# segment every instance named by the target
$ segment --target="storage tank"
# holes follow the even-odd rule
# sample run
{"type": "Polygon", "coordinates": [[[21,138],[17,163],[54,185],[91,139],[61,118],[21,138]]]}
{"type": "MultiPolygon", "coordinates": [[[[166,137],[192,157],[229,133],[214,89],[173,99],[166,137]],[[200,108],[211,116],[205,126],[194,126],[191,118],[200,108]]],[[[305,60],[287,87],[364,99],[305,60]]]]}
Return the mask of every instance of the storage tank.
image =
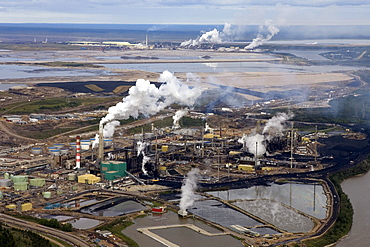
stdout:
{"type": "Polygon", "coordinates": [[[112,165],[113,166],[111,162],[105,161],[106,162],[101,162],[101,172],[105,173],[106,172],[114,170],[112,169],[112,165]]]}
{"type": "Polygon", "coordinates": [[[43,197],[46,198],[51,198],[51,192],[49,191],[44,191],[46,192],[42,192],[43,197]]]}
{"type": "Polygon", "coordinates": [[[127,168],[126,162],[115,161],[111,161],[112,165],[112,170],[114,171],[118,171],[118,175],[122,177],[126,176],[126,172],[127,168]]]}
{"type": "Polygon", "coordinates": [[[21,211],[25,211],[32,210],[32,203],[23,203],[25,204],[21,204],[21,211]]]}
{"type": "Polygon", "coordinates": [[[51,154],[54,156],[60,156],[60,149],[52,149],[54,150],[50,150],[51,154]]]}
{"type": "Polygon", "coordinates": [[[10,179],[0,179],[0,187],[10,187],[11,185],[12,180],[10,179]]]}
{"type": "Polygon", "coordinates": [[[39,155],[42,154],[42,150],[43,152],[42,148],[38,147],[35,147],[31,148],[31,153],[35,155],[39,155]]]}
{"type": "Polygon", "coordinates": [[[15,175],[17,176],[13,176],[12,179],[13,183],[26,182],[28,182],[28,176],[22,175],[15,175]]]}
{"type": "Polygon", "coordinates": [[[89,150],[90,149],[90,145],[91,141],[89,140],[81,140],[81,149],[84,150],[89,150]]]}
{"type": "Polygon", "coordinates": [[[8,208],[7,209],[15,210],[17,208],[16,204],[10,204],[4,207],[8,208]]]}
{"type": "Polygon", "coordinates": [[[17,182],[19,183],[14,183],[14,190],[19,191],[26,191],[28,188],[28,182],[17,182]]]}
{"type": "Polygon", "coordinates": [[[107,180],[111,181],[116,179],[120,177],[118,173],[118,171],[109,171],[104,174],[105,176],[104,178],[107,180]]]}
{"type": "Polygon", "coordinates": [[[57,147],[53,146],[49,147],[48,148],[49,152],[53,150],[59,149],[57,147]]]}
{"type": "Polygon", "coordinates": [[[68,176],[68,181],[76,181],[77,175],[74,173],[69,173],[68,176]]]}
{"type": "Polygon", "coordinates": [[[35,179],[30,179],[30,185],[35,186],[36,186],[40,187],[45,185],[45,179],[43,178],[33,178],[35,179]]]}
{"type": "Polygon", "coordinates": [[[63,155],[67,155],[69,152],[70,151],[66,148],[62,148],[64,149],[60,149],[60,154],[63,155]]]}
{"type": "Polygon", "coordinates": [[[52,145],[58,149],[60,149],[64,147],[64,144],[60,143],[57,143],[52,145]]]}
{"type": "Polygon", "coordinates": [[[72,149],[75,149],[76,147],[76,143],[74,142],[69,144],[72,149]]]}
{"type": "Polygon", "coordinates": [[[112,146],[113,142],[113,140],[111,139],[104,139],[104,147],[108,147],[112,146]]]}
{"type": "Polygon", "coordinates": [[[9,173],[7,172],[5,173],[4,174],[4,179],[9,179],[10,177],[9,173]]]}

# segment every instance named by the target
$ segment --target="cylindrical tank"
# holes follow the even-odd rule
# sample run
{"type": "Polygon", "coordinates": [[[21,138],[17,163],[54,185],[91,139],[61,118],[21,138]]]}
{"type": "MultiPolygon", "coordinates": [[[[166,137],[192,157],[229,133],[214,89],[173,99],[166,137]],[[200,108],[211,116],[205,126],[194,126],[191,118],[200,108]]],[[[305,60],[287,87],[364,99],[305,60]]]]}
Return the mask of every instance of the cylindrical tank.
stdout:
{"type": "Polygon", "coordinates": [[[76,147],[76,143],[74,142],[69,144],[72,149],[75,149],[76,147]]]}
{"type": "Polygon", "coordinates": [[[58,149],[60,149],[64,147],[64,144],[60,143],[57,143],[52,145],[58,149]]]}
{"type": "Polygon", "coordinates": [[[28,177],[23,175],[15,175],[17,176],[13,176],[12,179],[13,183],[26,182],[28,181],[28,177]]]}
{"type": "Polygon", "coordinates": [[[38,155],[42,154],[42,150],[43,152],[42,148],[38,147],[33,147],[31,150],[32,154],[38,155]]]}
{"type": "Polygon", "coordinates": [[[4,179],[9,179],[10,177],[9,173],[7,172],[5,173],[4,174],[4,179]]]}
{"type": "Polygon", "coordinates": [[[19,183],[14,183],[14,190],[19,191],[26,191],[28,188],[28,182],[17,182],[19,183]]]}
{"type": "Polygon", "coordinates": [[[10,187],[11,185],[12,180],[8,179],[0,179],[0,187],[10,187]]]}
{"type": "Polygon", "coordinates": [[[55,156],[60,156],[60,149],[52,149],[54,150],[50,150],[51,154],[55,156]]]}
{"type": "Polygon", "coordinates": [[[48,148],[49,151],[59,149],[57,147],[53,146],[49,147],[48,148]]]}
{"type": "Polygon", "coordinates": [[[81,149],[84,150],[89,150],[90,146],[90,142],[91,144],[90,140],[81,140],[81,149]]]}
{"type": "Polygon", "coordinates": [[[50,198],[51,196],[51,192],[47,191],[43,192],[42,193],[43,197],[46,198],[50,198]]]}
{"type": "Polygon", "coordinates": [[[104,147],[108,147],[112,146],[113,142],[113,140],[111,139],[104,139],[104,147]]]}
{"type": "Polygon", "coordinates": [[[68,180],[71,181],[76,181],[77,175],[74,173],[69,173],[68,176],[68,180]]]}
{"type": "Polygon", "coordinates": [[[35,186],[36,186],[40,187],[45,185],[45,179],[43,178],[33,178],[35,179],[30,179],[30,185],[35,186]]]}

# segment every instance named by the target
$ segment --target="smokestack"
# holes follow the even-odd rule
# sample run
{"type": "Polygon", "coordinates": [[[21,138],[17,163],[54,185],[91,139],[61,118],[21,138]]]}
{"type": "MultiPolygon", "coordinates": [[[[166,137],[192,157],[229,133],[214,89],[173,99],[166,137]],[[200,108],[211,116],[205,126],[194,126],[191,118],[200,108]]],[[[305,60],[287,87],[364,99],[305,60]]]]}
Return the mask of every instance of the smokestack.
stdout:
{"type": "Polygon", "coordinates": [[[148,47],[148,33],[147,31],[146,38],[146,47],[148,47]]]}
{"type": "Polygon", "coordinates": [[[74,168],[78,169],[81,168],[81,156],[80,152],[81,148],[80,136],[77,136],[76,139],[76,167],[74,168]]]}
{"type": "Polygon", "coordinates": [[[103,134],[103,129],[104,131],[103,124],[99,124],[99,136],[98,153],[98,159],[99,163],[103,161],[104,151],[103,134]]]}

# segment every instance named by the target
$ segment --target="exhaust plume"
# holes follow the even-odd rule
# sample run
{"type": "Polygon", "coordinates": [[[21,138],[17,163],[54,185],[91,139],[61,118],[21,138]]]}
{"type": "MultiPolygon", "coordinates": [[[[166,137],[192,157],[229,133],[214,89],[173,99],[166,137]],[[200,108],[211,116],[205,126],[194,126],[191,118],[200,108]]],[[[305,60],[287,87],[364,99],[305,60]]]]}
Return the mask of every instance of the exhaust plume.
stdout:
{"type": "Polygon", "coordinates": [[[185,47],[193,46],[197,46],[203,43],[217,43],[217,44],[225,42],[223,41],[228,41],[231,39],[235,32],[232,25],[227,23],[226,22],[222,31],[220,31],[215,28],[213,30],[206,32],[200,36],[196,39],[195,40],[191,39],[183,42],[179,45],[185,47]]]}
{"type": "Polygon", "coordinates": [[[275,25],[273,25],[271,20],[266,20],[264,25],[259,26],[259,33],[258,33],[256,38],[254,38],[250,44],[243,49],[247,49],[251,50],[261,45],[265,42],[270,40],[272,38],[280,31],[278,27],[275,25]],[[267,35],[263,36],[265,35],[262,33],[266,33],[267,31],[267,35]]]}
{"type": "Polygon", "coordinates": [[[293,117],[293,113],[277,113],[277,115],[268,120],[261,134],[256,133],[255,131],[249,135],[242,135],[244,136],[237,141],[243,144],[243,148],[245,148],[248,152],[253,154],[256,157],[260,157],[266,153],[266,141],[271,139],[276,136],[281,136],[284,129],[284,123],[288,120],[293,117]]]}
{"type": "Polygon", "coordinates": [[[175,115],[171,118],[173,118],[173,127],[171,128],[176,129],[177,129],[181,127],[179,123],[180,119],[185,116],[187,115],[188,111],[188,109],[186,108],[184,109],[183,109],[176,111],[175,115]]]}
{"type": "Polygon", "coordinates": [[[145,168],[145,164],[149,161],[150,158],[146,156],[145,157],[145,153],[144,151],[147,145],[147,144],[148,143],[139,141],[138,143],[137,141],[137,155],[138,157],[141,153],[143,155],[142,166],[142,171],[144,175],[147,175],[147,172],[145,168]]]}
{"type": "Polygon", "coordinates": [[[127,119],[131,116],[137,118],[140,113],[149,116],[157,113],[172,104],[177,103],[181,105],[186,105],[190,106],[194,104],[196,99],[200,96],[201,92],[200,88],[192,88],[180,82],[173,74],[168,71],[165,71],[161,74],[159,80],[164,83],[158,88],[147,80],[141,79],[137,80],[136,85],[131,87],[129,90],[129,95],[123,98],[122,102],[117,103],[115,106],[111,106],[108,110],[108,114],[101,119],[101,124],[106,124],[114,120],[127,119]]]}
{"type": "Polygon", "coordinates": [[[195,195],[194,193],[197,188],[197,183],[199,178],[199,174],[200,170],[197,168],[193,168],[192,170],[188,172],[187,177],[183,183],[182,187],[181,188],[181,198],[179,206],[181,211],[185,212],[186,211],[188,207],[192,206],[195,200],[195,195]]]}

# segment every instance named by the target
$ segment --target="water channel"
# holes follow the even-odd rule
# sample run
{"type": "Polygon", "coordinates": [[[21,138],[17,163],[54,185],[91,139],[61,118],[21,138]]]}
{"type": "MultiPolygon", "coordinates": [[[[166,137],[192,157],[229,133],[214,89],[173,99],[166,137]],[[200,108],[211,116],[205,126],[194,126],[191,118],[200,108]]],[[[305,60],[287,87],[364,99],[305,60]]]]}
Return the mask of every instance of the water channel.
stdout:
{"type": "Polygon", "coordinates": [[[343,191],[348,195],[352,204],[354,211],[353,224],[349,234],[338,243],[335,247],[345,247],[349,246],[354,247],[360,247],[369,246],[370,238],[369,231],[370,233],[370,212],[369,208],[370,202],[370,175],[369,171],[366,175],[360,176],[355,177],[345,180],[342,184],[343,191]]]}

